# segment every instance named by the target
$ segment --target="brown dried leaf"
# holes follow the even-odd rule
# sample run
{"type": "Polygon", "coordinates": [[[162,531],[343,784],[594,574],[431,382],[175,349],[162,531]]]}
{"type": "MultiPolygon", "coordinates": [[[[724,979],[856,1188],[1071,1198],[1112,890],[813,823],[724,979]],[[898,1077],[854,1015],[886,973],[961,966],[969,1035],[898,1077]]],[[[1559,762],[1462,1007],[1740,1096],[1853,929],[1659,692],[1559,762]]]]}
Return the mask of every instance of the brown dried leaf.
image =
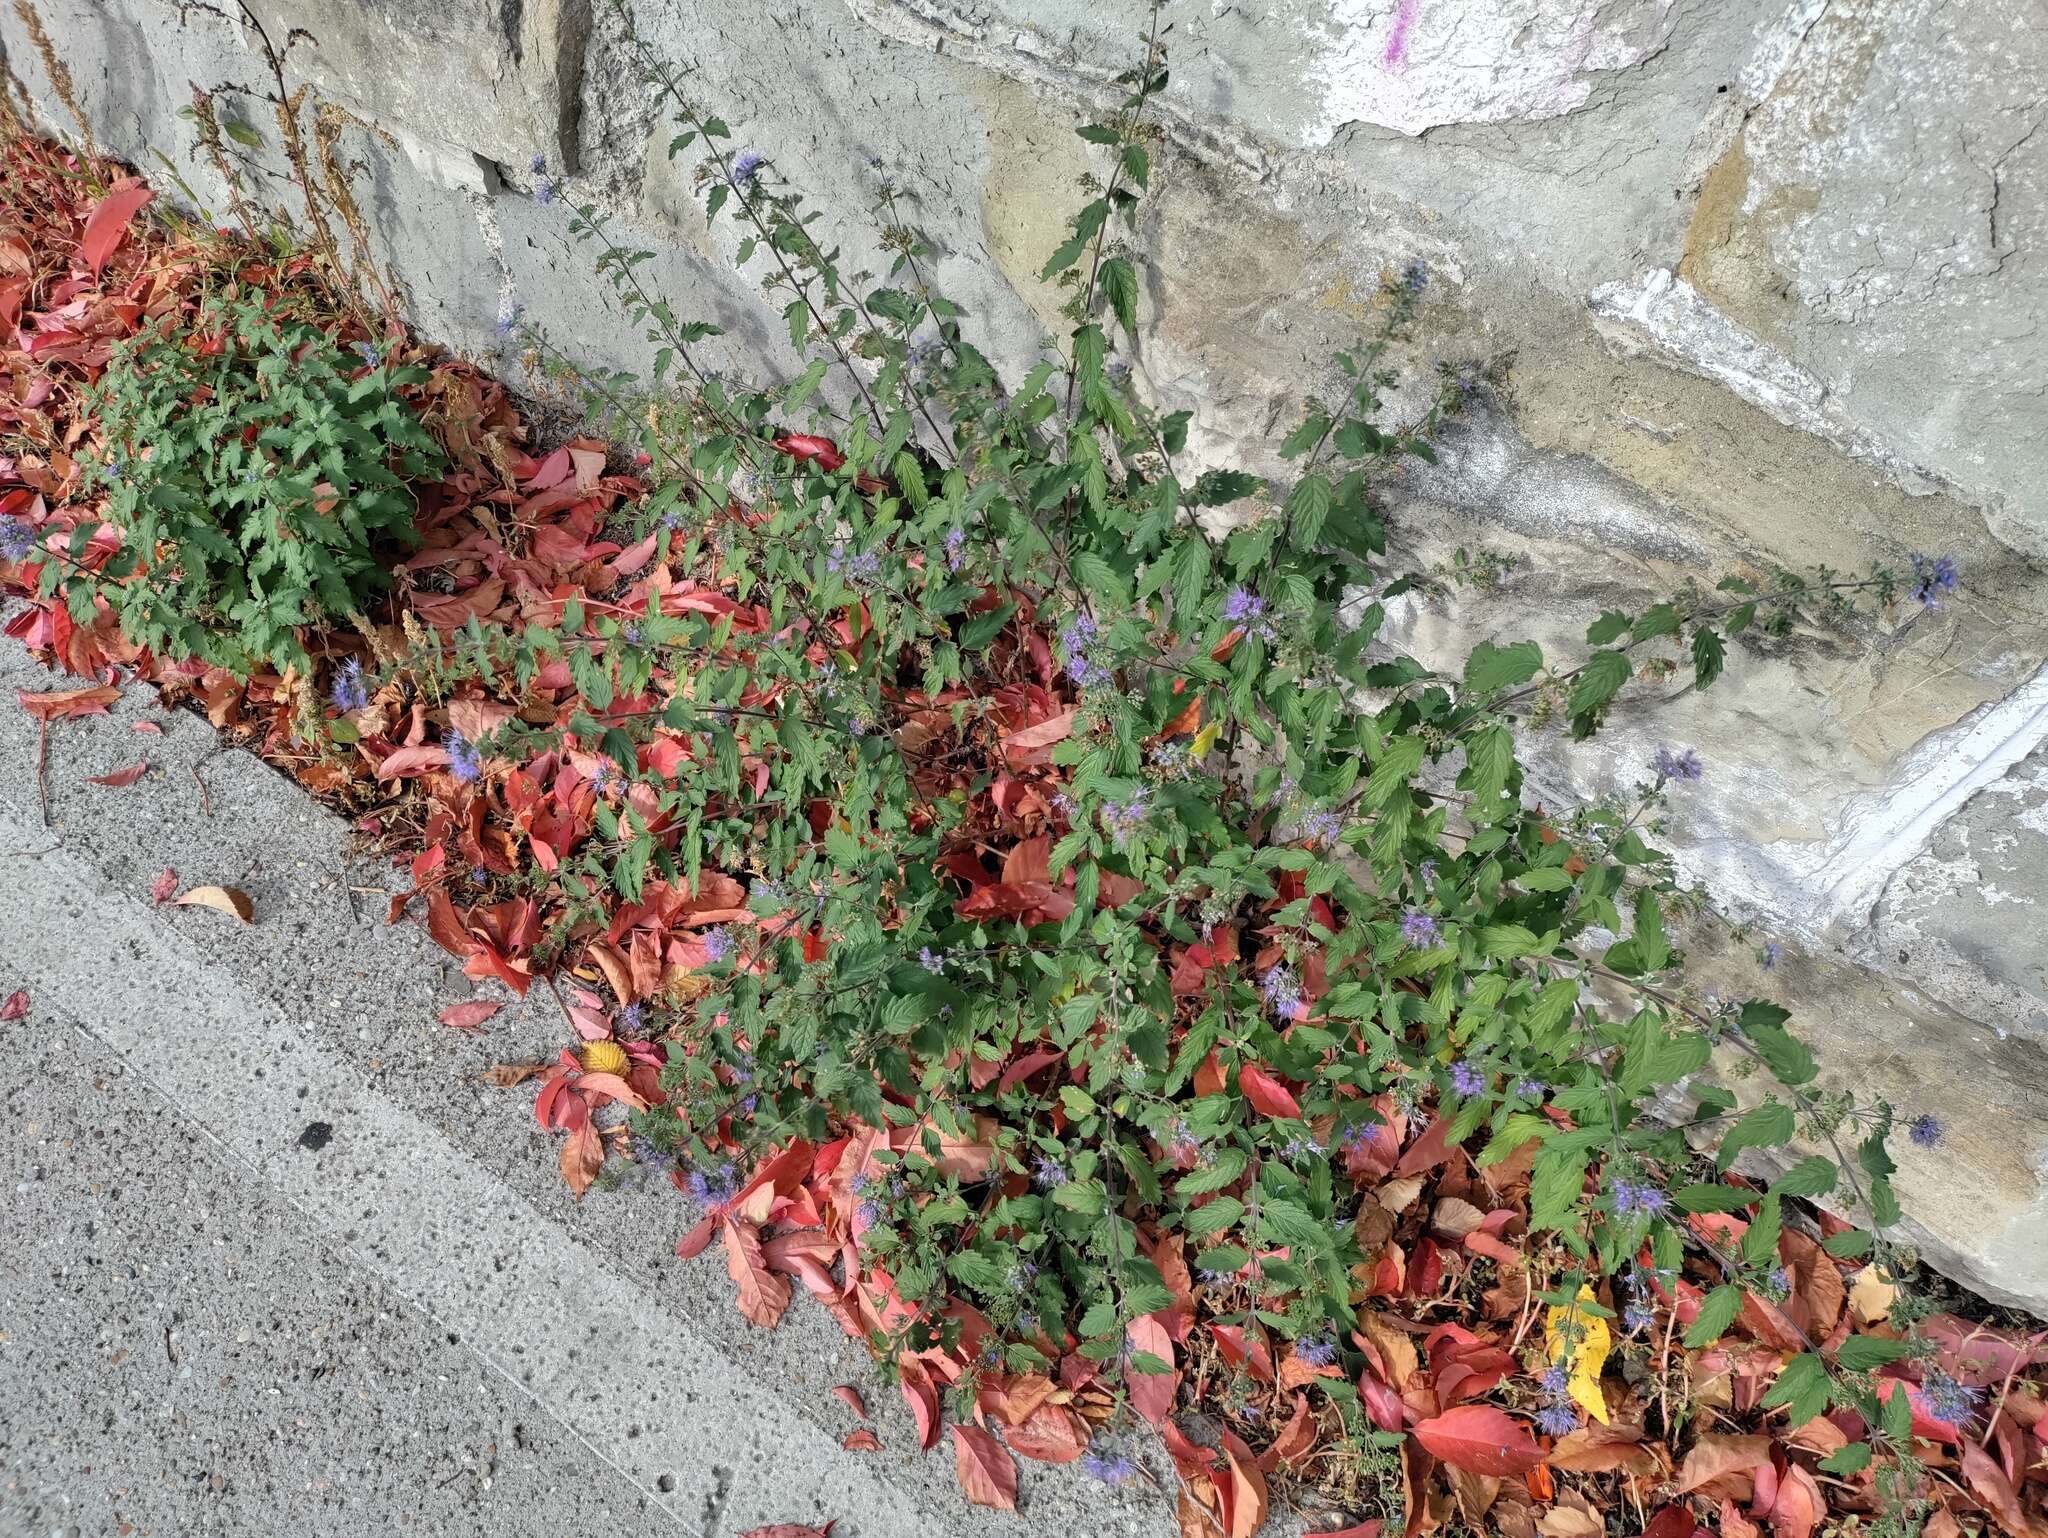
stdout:
{"type": "Polygon", "coordinates": [[[1478,1207],[1457,1197],[1447,1196],[1439,1199],[1431,1215],[1431,1228],[1439,1237],[1460,1241],[1480,1227],[1486,1216],[1478,1207]]]}
{"type": "Polygon", "coordinates": [[[1770,1462],[1771,1437],[1761,1435],[1728,1435],[1706,1434],[1699,1437],[1687,1453],[1679,1470],[1676,1493],[1689,1493],[1727,1475],[1742,1475],[1745,1499],[1752,1471],[1770,1462]]]}
{"type": "Polygon", "coordinates": [[[595,1127],[586,1119],[581,1125],[571,1130],[561,1149],[560,1166],[565,1181],[578,1199],[587,1190],[601,1167],[604,1155],[603,1144],[595,1127]]]}
{"type": "Polygon", "coordinates": [[[205,907],[228,914],[245,923],[253,923],[253,904],[247,895],[238,889],[214,885],[208,885],[191,889],[174,900],[176,905],[205,907]]]}
{"type": "Polygon", "coordinates": [[[1895,1284],[1887,1279],[1879,1267],[1870,1264],[1859,1271],[1848,1288],[1848,1304],[1858,1321],[1866,1325],[1880,1323],[1887,1319],[1896,1299],[1898,1290],[1895,1284]]]}
{"type": "Polygon", "coordinates": [[[509,1088],[549,1071],[556,1064],[544,1062],[504,1063],[493,1064],[481,1077],[483,1082],[499,1088],[509,1088]]]}

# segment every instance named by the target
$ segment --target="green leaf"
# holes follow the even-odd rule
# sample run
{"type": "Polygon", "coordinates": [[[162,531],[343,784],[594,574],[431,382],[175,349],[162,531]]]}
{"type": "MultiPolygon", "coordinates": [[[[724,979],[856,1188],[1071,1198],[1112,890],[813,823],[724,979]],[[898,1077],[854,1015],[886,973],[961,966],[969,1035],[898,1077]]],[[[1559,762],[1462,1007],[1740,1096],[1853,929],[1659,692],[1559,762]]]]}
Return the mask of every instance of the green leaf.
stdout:
{"type": "Polygon", "coordinates": [[[1135,335],[1138,285],[1130,260],[1120,256],[1111,258],[1103,263],[1098,277],[1104,294],[1119,322],[1127,334],[1135,335]]]}
{"type": "Polygon", "coordinates": [[[1312,472],[1297,482],[1287,500],[1285,511],[1290,523],[1295,548],[1305,550],[1313,549],[1319,540],[1331,507],[1332,489],[1328,478],[1320,472],[1312,472]]]}
{"type": "Polygon", "coordinates": [[[1790,1420],[1795,1427],[1815,1418],[1827,1409],[1831,1391],[1831,1381],[1824,1363],[1819,1356],[1804,1352],[1787,1362],[1761,1403],[1764,1408],[1788,1406],[1790,1420]]]}
{"type": "Polygon", "coordinates": [[[1868,1442],[1860,1441],[1846,1444],[1819,1462],[1818,1467],[1833,1474],[1842,1475],[1854,1475],[1869,1467],[1873,1456],[1872,1447],[1868,1442]]]}
{"type": "Polygon", "coordinates": [[[1837,1353],[1836,1361],[1844,1371],[1867,1372],[1913,1354],[1915,1348],[1911,1342],[1866,1335],[1851,1336],[1843,1342],[1837,1353]]]}
{"type": "Polygon", "coordinates": [[[1822,1247],[1828,1254],[1836,1258],[1853,1259],[1868,1253],[1873,1243],[1872,1235],[1865,1230],[1848,1230],[1823,1240],[1822,1247]]]}
{"type": "Polygon", "coordinates": [[[1775,1194],[1809,1198],[1826,1195],[1834,1189],[1839,1179],[1840,1172],[1833,1160],[1819,1156],[1810,1156],[1793,1167],[1771,1185],[1770,1190],[1775,1194]]]}
{"type": "Polygon", "coordinates": [[[1500,648],[1483,640],[1470,652],[1464,671],[1464,682],[1467,689],[1477,692],[1488,692],[1526,682],[1534,677],[1543,665],[1541,646],[1531,640],[1521,640],[1500,648]]]}
{"type": "Polygon", "coordinates": [[[1568,708],[1571,716],[1582,716],[1604,707],[1632,676],[1632,667],[1626,655],[1617,649],[1595,652],[1583,667],[1573,687],[1568,708]]]}
{"type": "Polygon", "coordinates": [[[1692,653],[1695,669],[1695,686],[1702,690],[1709,688],[1723,672],[1725,661],[1725,647],[1718,633],[1711,628],[1703,625],[1695,631],[1692,640],[1692,653]]]}
{"type": "Polygon", "coordinates": [[[1209,549],[1205,541],[1198,537],[1187,537],[1174,555],[1172,579],[1175,624],[1191,631],[1200,612],[1210,569],[1209,549]]]}
{"type": "Polygon", "coordinates": [[[1740,1285],[1724,1284],[1712,1290],[1702,1301],[1694,1323],[1685,1331],[1684,1344],[1689,1347],[1703,1347],[1718,1339],[1731,1325],[1741,1309],[1745,1294],[1740,1285]]]}
{"type": "Polygon", "coordinates": [[[1757,1106],[1737,1122],[1724,1138],[1716,1155],[1716,1167],[1724,1172],[1731,1168],[1742,1151],[1747,1148],[1767,1148],[1779,1146],[1791,1139],[1795,1129],[1794,1113],[1790,1107],[1778,1101],[1769,1101],[1757,1106]]]}

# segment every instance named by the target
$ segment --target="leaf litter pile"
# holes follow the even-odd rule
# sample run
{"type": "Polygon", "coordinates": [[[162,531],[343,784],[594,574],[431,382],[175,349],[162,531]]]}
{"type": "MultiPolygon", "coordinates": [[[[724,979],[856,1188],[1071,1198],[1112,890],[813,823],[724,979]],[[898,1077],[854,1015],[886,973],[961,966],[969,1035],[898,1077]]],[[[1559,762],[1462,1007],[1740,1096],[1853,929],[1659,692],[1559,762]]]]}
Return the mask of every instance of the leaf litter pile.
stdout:
{"type": "MultiPolygon", "coordinates": [[[[1700,1263],[1641,1296],[1609,1283],[1580,1310],[1541,1303],[1570,1258],[1529,1238],[1530,1145],[1481,1169],[1429,1111],[1381,1101],[1382,1124],[1331,1155],[1361,1198],[1356,1224],[1371,1263],[1353,1273],[1360,1326],[1345,1343],[1289,1342],[1260,1322],[1255,1271],[1202,1277],[1134,1197],[1127,1208],[1172,1299],[1131,1326],[1130,1347],[1169,1365],[1114,1393],[1054,1329],[1046,1373],[983,1370],[989,1323],[957,1298],[958,1345],[901,1355],[894,1374],[924,1447],[947,1443],[967,1499],[1002,1509],[1018,1504],[1019,1459],[1080,1464],[1104,1480],[1175,1478],[1178,1521],[1189,1538],[1250,1538],[1280,1505],[1347,1538],[1460,1531],[1554,1538],[1900,1532],[1874,1471],[1836,1456],[1868,1430],[1845,1409],[1789,1430],[1802,1388],[1785,1364],[1817,1348],[1876,1371],[1892,1438],[1910,1438],[1929,1502],[1924,1533],[2048,1538],[2048,1335],[1960,1298],[1951,1314],[1906,1304],[1882,1273],[1824,1250],[1839,1221],[1790,1206],[1778,1241],[1783,1300],[1746,1297],[1725,1335],[1704,1348],[1684,1344],[1717,1277],[1700,1263]],[[1888,1349],[1910,1322],[1937,1346],[1931,1358],[1888,1349]],[[1157,1429],[1163,1453],[1130,1438],[1126,1416],[1157,1429]]],[[[564,874],[617,820],[599,756],[568,733],[528,757],[459,762],[467,744],[656,711],[685,681],[657,674],[641,694],[592,702],[569,661],[551,662],[514,702],[407,674],[322,707],[340,749],[312,750],[297,731],[316,680],[166,662],[126,641],[107,608],[81,616],[51,597],[21,607],[7,632],[90,683],[20,700],[42,728],[107,708],[127,678],[146,679],[340,808],[411,877],[389,918],[415,911],[472,978],[523,994],[539,979],[559,989],[573,1039],[552,1064],[500,1064],[490,1082],[532,1088],[538,1122],[561,1137],[561,1174],[576,1194],[634,1158],[621,1115],[663,1103],[661,1069],[683,1042],[635,1028],[646,1003],[695,997],[724,926],[779,925],[821,951],[833,937],[810,912],[764,919],[748,907],[749,870],[704,871],[690,884],[651,877],[629,903],[564,874]]],[[[206,288],[240,284],[319,304],[325,291],[312,258],[139,217],[151,193],[117,168],[16,139],[0,176],[0,516],[32,534],[0,558],[0,584],[33,596],[43,560],[105,561],[121,543],[83,469],[99,452],[89,392],[119,340],[192,312],[206,288]]],[[[505,388],[480,369],[394,334],[374,335],[330,304],[339,342],[373,344],[428,371],[410,402],[449,454],[444,478],[415,486],[421,544],[394,560],[392,593],[367,632],[309,634],[307,649],[326,674],[424,652],[423,642],[645,613],[715,615],[743,637],[773,628],[765,609],[655,558],[656,541],[615,533],[645,488],[602,443],[580,438],[541,453],[505,388]]],[[[856,1183],[914,1131],[848,1126],[826,1143],[788,1141],[719,1188],[672,1171],[678,1205],[649,1207],[687,1257],[718,1247],[745,1317],[773,1329],[800,1287],[863,1341],[883,1334],[902,1301],[861,1259],[856,1183]]],[[[1021,624],[1024,638],[981,735],[931,762],[932,788],[976,795],[978,844],[955,862],[962,915],[1059,915],[1065,896],[1027,813],[1061,794],[1050,751],[1074,721],[1046,636],[1021,624]]],[[[245,896],[163,872],[150,896],[251,918],[245,896]]],[[[1184,955],[1174,987],[1198,993],[1207,972],[1247,964],[1222,940],[1184,955]]],[[[688,774],[688,739],[659,731],[638,749],[644,774],[688,774]]],[[[1288,1085],[1247,1066],[1242,1091],[1262,1115],[1296,1114],[1288,1085]]],[[[963,1140],[940,1150],[947,1172],[986,1178],[991,1148],[963,1140]]],[[[500,1005],[487,997],[450,1007],[442,1024],[482,1032],[500,1005]]],[[[993,1074],[1058,1074],[1060,1054],[1021,1049],[993,1074]]],[[[1739,1211],[1691,1218],[1710,1238],[1739,1242],[1747,1223],[1739,1211]]],[[[140,782],[147,759],[95,782],[112,792],[140,782]]],[[[785,453],[825,458],[830,443],[787,436],[785,453]]],[[[882,1448],[865,1427],[846,1446],[882,1448]]]]}

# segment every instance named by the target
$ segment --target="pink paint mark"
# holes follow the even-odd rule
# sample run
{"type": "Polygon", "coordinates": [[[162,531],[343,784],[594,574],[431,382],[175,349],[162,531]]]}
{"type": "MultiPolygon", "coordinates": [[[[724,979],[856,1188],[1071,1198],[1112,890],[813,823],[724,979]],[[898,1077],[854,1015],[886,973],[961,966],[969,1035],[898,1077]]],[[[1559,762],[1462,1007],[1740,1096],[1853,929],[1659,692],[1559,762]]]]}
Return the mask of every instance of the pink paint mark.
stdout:
{"type": "Polygon", "coordinates": [[[1400,68],[1404,62],[1409,34],[1419,8],[1420,0],[1399,0],[1393,23],[1383,55],[1383,63],[1390,68],[1400,68]]]}

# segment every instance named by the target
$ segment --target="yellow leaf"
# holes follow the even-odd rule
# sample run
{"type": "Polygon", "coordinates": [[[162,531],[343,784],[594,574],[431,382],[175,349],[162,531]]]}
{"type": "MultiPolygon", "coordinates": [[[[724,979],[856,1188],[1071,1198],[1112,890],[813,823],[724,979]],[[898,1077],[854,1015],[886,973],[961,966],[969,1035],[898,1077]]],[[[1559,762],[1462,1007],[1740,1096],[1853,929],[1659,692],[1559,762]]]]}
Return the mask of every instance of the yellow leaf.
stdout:
{"type": "MultiPolygon", "coordinates": [[[[1611,1336],[1606,1319],[1579,1309],[1576,1305],[1569,1307],[1554,1306],[1548,1310],[1546,1325],[1546,1354],[1553,1364],[1569,1360],[1568,1396],[1588,1415],[1604,1425],[1610,1420],[1599,1380],[1611,1347],[1611,1336]]],[[[1581,1285],[1577,1297],[1580,1302],[1596,1302],[1591,1286],[1581,1285]]]]}
{"type": "Polygon", "coordinates": [[[1220,736],[1221,721],[1211,723],[1203,728],[1195,737],[1191,745],[1190,756],[1192,761],[1198,763],[1205,758],[1214,748],[1220,736]]]}

